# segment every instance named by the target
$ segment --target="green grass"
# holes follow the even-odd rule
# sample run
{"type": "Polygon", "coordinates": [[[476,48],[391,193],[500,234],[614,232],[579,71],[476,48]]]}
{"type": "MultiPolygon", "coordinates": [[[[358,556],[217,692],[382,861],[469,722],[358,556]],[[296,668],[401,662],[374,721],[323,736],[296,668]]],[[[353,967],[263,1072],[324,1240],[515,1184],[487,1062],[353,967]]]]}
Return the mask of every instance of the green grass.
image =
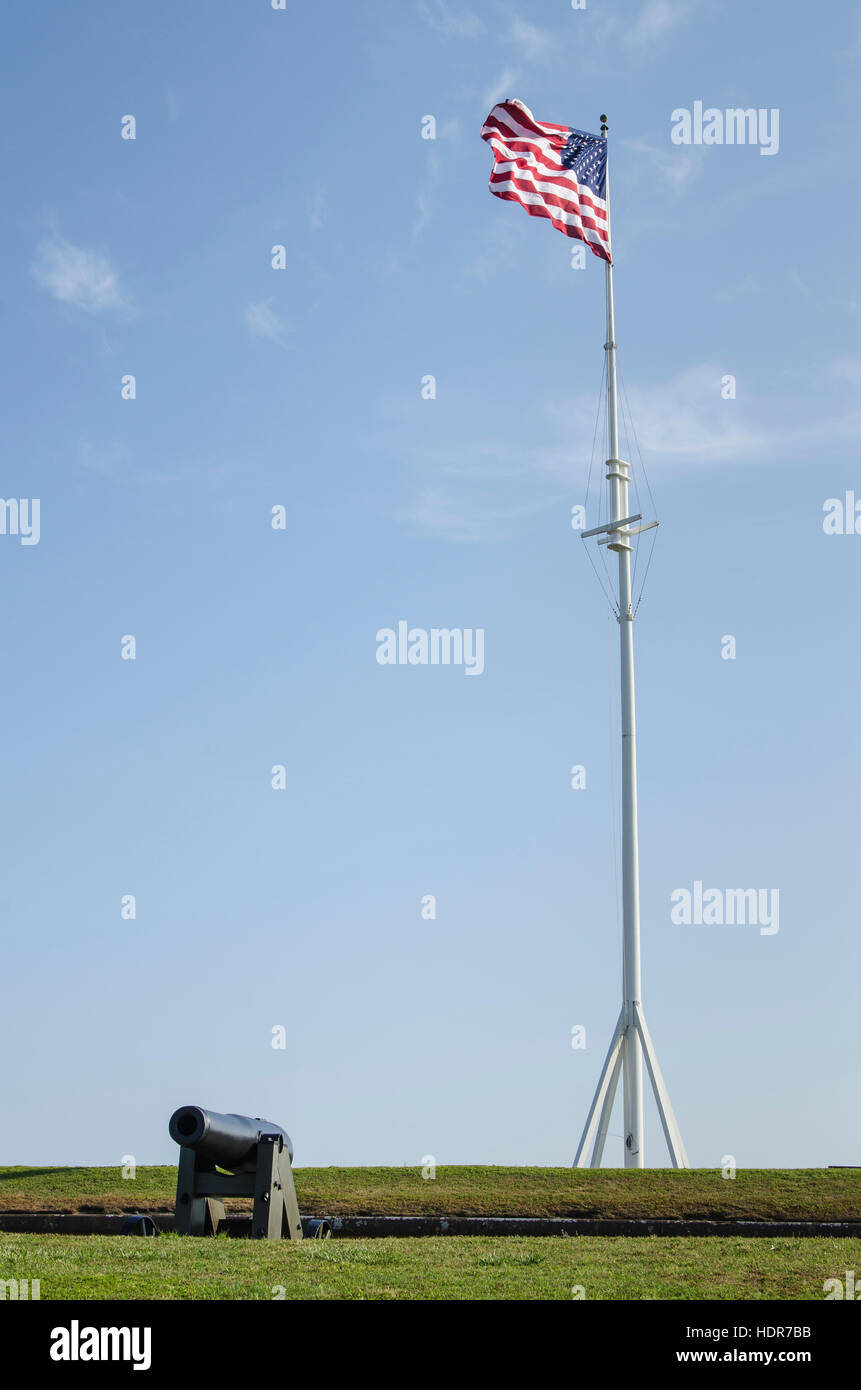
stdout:
{"type": "MultiPolygon", "coordinates": [[[[724,1218],[820,1220],[861,1220],[861,1170],[739,1170],[734,1180],[724,1179],[719,1170],[588,1170],[462,1166],[438,1168],[435,1180],[423,1180],[419,1168],[299,1168],[294,1175],[302,1213],[328,1215],[400,1214],[724,1218]]],[[[118,1168],[0,1168],[0,1210],[119,1212],[173,1210],[177,1170],[166,1167],[140,1167],[134,1180],[123,1180],[118,1168]]]]}
{"type": "Polygon", "coordinates": [[[127,1237],[73,1237],[0,1234],[0,1279],[39,1279],[41,1300],[162,1299],[195,1300],[272,1299],[280,1286],[286,1299],[407,1300],[571,1299],[574,1286],[582,1287],[586,1300],[757,1299],[823,1300],[823,1281],[861,1267],[861,1240],[809,1238],[791,1239],[648,1237],[522,1238],[444,1237],[289,1243],[251,1242],[222,1237],[198,1240],[165,1234],[155,1239],[127,1237]]]}

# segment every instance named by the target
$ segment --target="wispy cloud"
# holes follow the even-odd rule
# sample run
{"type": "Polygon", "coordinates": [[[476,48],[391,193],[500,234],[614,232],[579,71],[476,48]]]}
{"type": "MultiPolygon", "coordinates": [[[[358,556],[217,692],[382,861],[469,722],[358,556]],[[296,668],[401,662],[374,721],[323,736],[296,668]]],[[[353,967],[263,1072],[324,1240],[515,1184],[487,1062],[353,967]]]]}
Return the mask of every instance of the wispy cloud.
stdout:
{"type": "Polygon", "coordinates": [[[81,465],[87,470],[102,477],[117,480],[127,480],[132,471],[131,453],[126,443],[115,439],[94,442],[89,439],[83,439],[79,445],[81,465]]]}
{"type": "Polygon", "coordinates": [[[308,216],[309,226],[312,231],[320,231],[324,224],[326,208],[326,191],[324,187],[318,184],[314,189],[308,204],[308,216]]]}
{"type": "Polygon", "coordinates": [[[628,47],[639,48],[647,47],[662,38],[688,21],[697,6],[697,0],[647,0],[633,25],[624,31],[624,42],[628,47]]]}
{"type": "Polygon", "coordinates": [[[431,213],[431,199],[428,189],[421,189],[417,196],[417,205],[416,216],[411,231],[411,240],[414,244],[421,235],[430,219],[431,213]]]}
{"type": "Polygon", "coordinates": [[[253,334],[283,345],[288,332],[288,326],[272,308],[270,299],[251,304],[245,311],[245,322],[248,329],[253,334]]]}
{"type": "Polygon", "coordinates": [[[72,245],[60,237],[41,240],[36,249],[36,257],[31,267],[31,272],[37,281],[57,299],[74,305],[92,314],[115,311],[126,307],[127,301],[121,292],[117,273],[107,258],[96,252],[72,245]]]}
{"type": "Polygon", "coordinates": [[[397,520],[432,535],[460,542],[499,540],[510,533],[519,519],[565,504],[574,481],[576,499],[580,456],[569,425],[556,419],[549,411],[540,412],[540,437],[533,440],[528,449],[502,427],[498,437],[448,432],[431,443],[425,434],[415,434],[411,428],[399,452],[400,459],[416,477],[416,501],[400,509],[397,520]]]}
{"type": "Polygon", "coordinates": [[[434,30],[449,38],[474,39],[485,33],[486,27],[482,20],[470,12],[453,9],[442,0],[421,0],[417,7],[419,13],[434,30]]]}
{"type": "Polygon", "coordinates": [[[438,140],[448,140],[454,142],[460,142],[463,137],[463,127],[461,119],[456,116],[449,116],[437,121],[437,136],[438,140]]]}
{"type": "Polygon", "coordinates": [[[672,190],[678,192],[699,175],[704,162],[705,152],[704,147],[690,146],[676,146],[666,149],[654,145],[645,138],[620,141],[624,146],[633,150],[647,160],[650,168],[656,172],[672,190]]]}
{"type": "Polygon", "coordinates": [[[554,41],[550,33],[515,15],[512,19],[507,40],[517,48],[519,57],[528,62],[540,62],[549,57],[554,49],[554,41]]]}
{"type": "Polygon", "coordinates": [[[468,514],[451,496],[436,488],[428,488],[423,491],[414,504],[399,515],[399,519],[430,534],[455,540],[472,540],[487,539],[489,534],[488,518],[468,514]]]}
{"type": "MultiPolygon", "coordinates": [[[[715,362],[693,364],[661,383],[629,386],[625,397],[648,472],[661,477],[697,468],[764,464],[803,456],[811,447],[861,439],[861,407],[834,408],[839,397],[839,384],[861,374],[861,358],[843,358],[824,365],[814,387],[821,409],[802,426],[788,413],[785,393],[778,395],[755,380],[738,380],[736,399],[723,399],[722,380],[732,368],[715,362]]],[[[583,436],[594,420],[594,402],[582,396],[566,411],[560,409],[560,420],[575,421],[583,436]]],[[[634,452],[634,440],[629,440],[629,455],[634,452]]],[[[795,397],[795,383],[788,384],[795,397]]]]}
{"type": "Polygon", "coordinates": [[[431,217],[433,209],[433,194],[440,181],[441,173],[439,157],[434,149],[430,148],[427,152],[427,160],[426,177],[417,195],[416,216],[411,229],[411,242],[414,244],[422,234],[431,217]]]}
{"type": "Polygon", "coordinates": [[[458,499],[441,489],[429,488],[423,491],[413,506],[400,513],[398,519],[436,537],[462,542],[471,542],[495,540],[506,534],[512,522],[524,515],[537,512],[547,506],[547,502],[533,499],[511,507],[485,510],[463,498],[458,499]]]}
{"type": "Polygon", "coordinates": [[[482,109],[489,111],[497,103],[515,94],[514,89],[518,80],[518,70],[506,65],[501,71],[496,79],[484,92],[481,103],[482,109]]]}
{"type": "Polygon", "coordinates": [[[717,302],[734,302],[741,300],[748,299],[765,291],[766,285],[762,278],[752,274],[748,274],[740,278],[728,282],[717,289],[714,296],[717,302]]]}
{"type": "MultiPolygon", "coordinates": [[[[669,380],[649,386],[638,385],[628,389],[627,398],[635,429],[650,473],[653,459],[658,472],[698,465],[744,463],[757,459],[764,461],[782,447],[780,435],[766,416],[768,402],[755,405],[745,392],[741,399],[725,400],[721,394],[722,377],[727,370],[714,363],[702,363],[687,367],[669,380]]],[[[635,445],[631,439],[629,454],[635,445]]]]}
{"type": "Polygon", "coordinates": [[[844,357],[834,361],[832,365],[832,372],[838,382],[847,382],[857,385],[861,385],[861,357],[844,357]]]}
{"type": "MultiPolygon", "coordinates": [[[[821,402],[817,415],[800,426],[787,410],[787,399],[797,397],[799,383],[784,379],[775,394],[755,380],[739,379],[736,399],[724,399],[721,387],[728,365],[709,361],[695,364],[662,381],[628,387],[625,398],[636,430],[636,442],[630,434],[624,409],[621,434],[623,456],[630,459],[640,480],[640,449],[650,481],[666,486],[700,473],[738,467],[767,467],[813,456],[825,447],[844,449],[861,442],[861,407],[844,404],[847,384],[861,383],[861,357],[847,357],[826,364],[813,387],[805,377],[803,386],[821,402]]],[[[415,503],[400,510],[398,520],[432,535],[463,542],[491,541],[504,537],[522,517],[582,500],[595,425],[596,398],[585,394],[536,405],[529,427],[529,447],[508,431],[495,439],[473,435],[439,438],[430,446],[424,440],[399,452],[419,476],[415,503]]]]}
{"type": "Polygon", "coordinates": [[[80,466],[86,471],[117,484],[136,487],[151,484],[197,483],[202,476],[213,484],[231,476],[235,466],[214,462],[210,453],[205,451],[199,456],[188,456],[184,451],[172,456],[169,450],[166,457],[159,451],[156,458],[147,449],[141,449],[134,455],[126,442],[112,437],[82,438],[78,445],[80,466]]]}

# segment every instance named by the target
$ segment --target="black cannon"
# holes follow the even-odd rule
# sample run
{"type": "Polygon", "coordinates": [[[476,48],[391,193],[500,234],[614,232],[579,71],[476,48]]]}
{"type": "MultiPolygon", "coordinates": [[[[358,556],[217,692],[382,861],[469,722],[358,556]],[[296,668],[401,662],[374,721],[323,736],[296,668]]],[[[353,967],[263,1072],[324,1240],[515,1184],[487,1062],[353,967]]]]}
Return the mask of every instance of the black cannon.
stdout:
{"type": "MultiPolygon", "coordinates": [[[[281,1128],[265,1120],[208,1111],[196,1106],[183,1106],[172,1115],[168,1131],[181,1148],[179,1166],[174,1231],[193,1235],[214,1234],[224,1216],[223,1196],[252,1196],[254,1200],[251,1233],[256,1238],[301,1240],[304,1234],[296,1197],[292,1169],[293,1147],[288,1135],[281,1128]]],[[[328,1234],[328,1223],[309,1223],[308,1235],[323,1236],[328,1234]]]]}
{"type": "Polygon", "coordinates": [[[183,1106],[174,1113],[169,1123],[170,1136],[182,1147],[194,1150],[201,1159],[207,1160],[213,1165],[235,1172],[253,1171],[256,1166],[256,1147],[262,1136],[280,1136],[288,1152],[292,1164],[293,1147],[289,1137],[281,1128],[267,1121],[234,1114],[222,1114],[205,1110],[197,1106],[183,1106]]]}

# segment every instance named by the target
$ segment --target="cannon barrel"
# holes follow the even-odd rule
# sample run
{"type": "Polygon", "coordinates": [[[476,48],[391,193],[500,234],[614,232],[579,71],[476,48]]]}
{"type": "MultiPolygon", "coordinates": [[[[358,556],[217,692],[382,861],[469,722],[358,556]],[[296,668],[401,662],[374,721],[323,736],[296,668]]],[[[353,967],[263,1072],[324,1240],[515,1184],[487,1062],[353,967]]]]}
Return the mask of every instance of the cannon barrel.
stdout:
{"type": "Polygon", "coordinates": [[[235,1114],[223,1114],[206,1110],[197,1106],[190,1105],[181,1107],[174,1112],[169,1123],[170,1136],[181,1146],[193,1150],[201,1157],[222,1168],[235,1172],[254,1170],[256,1162],[256,1144],[262,1135],[281,1135],[291,1163],[293,1158],[292,1141],[284,1130],[268,1121],[235,1114]]]}

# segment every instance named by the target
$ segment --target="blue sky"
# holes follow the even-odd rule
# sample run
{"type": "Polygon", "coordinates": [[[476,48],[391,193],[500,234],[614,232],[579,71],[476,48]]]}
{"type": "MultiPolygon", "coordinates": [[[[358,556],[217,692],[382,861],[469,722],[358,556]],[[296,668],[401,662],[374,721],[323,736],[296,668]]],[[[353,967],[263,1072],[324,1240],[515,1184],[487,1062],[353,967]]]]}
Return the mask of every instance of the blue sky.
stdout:
{"type": "MultiPolygon", "coordinates": [[[[4,633],[1,920],[4,933],[2,1163],[172,1162],[167,1118],[183,1102],[268,1116],[292,1131],[298,1164],[570,1163],[619,1005],[619,931],[614,883],[616,628],[568,518],[584,494],[603,359],[603,265],[572,269],[567,239],[487,192],[490,154],[478,131],[496,100],[518,96],[540,119],[592,129],[609,113],[619,360],[661,525],[637,625],[644,1001],[691,1163],[798,1166],[859,1161],[858,1030],[859,536],[824,534],[823,504],[861,487],[857,141],[861,24],[857,5],[834,3],[819,15],[717,0],[543,0],[381,0],[272,10],[269,0],[69,6],[52,1],[9,16],[2,66],[2,497],[41,499],[39,544],[0,535],[4,633]],[[378,665],[376,631],[398,624],[485,630],[485,670],[378,665]],[[780,930],[672,924],[670,896],[694,884],[780,890],[780,930]],[[779,109],[780,148],[673,145],[670,113],[694,105],[779,109]],[[570,789],[571,765],[587,767],[586,790],[570,789]],[[586,1026],[587,1049],[571,1049],[572,1026],[586,1026]]],[[[667,1161],[651,1107],[645,1160],[667,1161]]]]}

